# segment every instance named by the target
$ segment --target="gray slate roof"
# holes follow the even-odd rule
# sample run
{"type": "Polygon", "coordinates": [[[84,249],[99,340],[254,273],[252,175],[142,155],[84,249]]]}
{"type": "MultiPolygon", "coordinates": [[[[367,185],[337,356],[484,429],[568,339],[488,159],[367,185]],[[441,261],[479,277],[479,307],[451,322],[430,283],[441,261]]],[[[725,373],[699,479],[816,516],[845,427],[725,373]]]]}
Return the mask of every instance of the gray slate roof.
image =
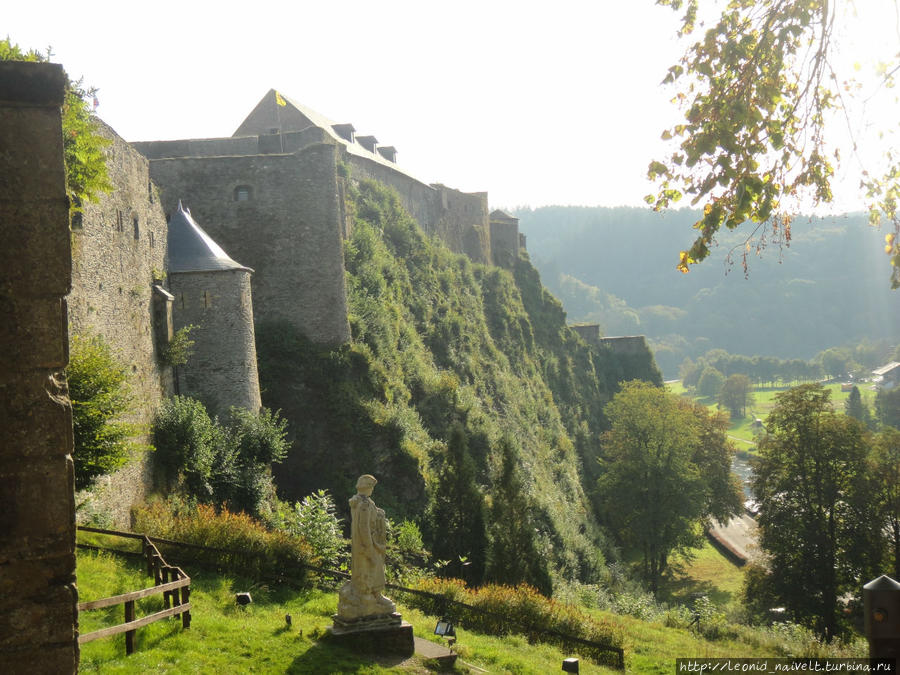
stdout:
{"type": "Polygon", "coordinates": [[[171,216],[168,228],[169,273],[237,270],[254,271],[234,261],[192,218],[189,209],[185,209],[179,199],[177,211],[171,216]]]}

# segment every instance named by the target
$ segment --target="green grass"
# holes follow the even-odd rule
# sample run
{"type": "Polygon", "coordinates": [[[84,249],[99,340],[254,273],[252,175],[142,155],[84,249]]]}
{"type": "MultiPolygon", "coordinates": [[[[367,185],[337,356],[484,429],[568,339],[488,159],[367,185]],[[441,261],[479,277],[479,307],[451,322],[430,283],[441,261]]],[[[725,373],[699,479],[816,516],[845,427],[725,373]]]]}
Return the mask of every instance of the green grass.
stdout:
{"type": "MultiPolygon", "coordinates": [[[[356,654],[322,639],[337,605],[337,593],[318,590],[302,590],[262,585],[243,578],[187,570],[192,574],[191,599],[193,604],[191,629],[183,630],[179,618],[165,620],[137,630],[135,654],[124,656],[124,634],[82,645],[80,671],[107,673],[188,673],[224,675],[247,673],[343,673],[373,674],[390,672],[425,673],[434,672],[422,659],[374,658],[356,654]],[[243,609],[234,603],[235,592],[250,591],[255,602],[243,609]],[[284,615],[292,614],[292,627],[286,627],[284,615]]],[[[777,631],[730,626],[715,640],[706,639],[693,631],[665,625],[665,621],[645,621],[600,610],[585,610],[620,627],[625,636],[627,672],[672,673],[676,657],[767,656],[815,654],[821,647],[805,638],[787,637],[777,631]]],[[[530,674],[559,672],[562,659],[574,655],[543,644],[530,644],[521,636],[496,637],[477,634],[457,627],[459,659],[455,672],[471,672],[466,663],[494,673],[530,674]]],[[[77,571],[80,599],[86,601],[148,586],[150,582],[138,560],[79,550],[77,571]]],[[[734,597],[739,575],[713,550],[706,546],[683,570],[684,577],[674,576],[667,590],[673,598],[700,588],[719,600],[734,597]]],[[[121,606],[108,612],[101,610],[80,614],[81,633],[123,622],[121,606]]],[[[432,634],[436,618],[398,604],[398,611],[411,623],[417,636],[438,641],[432,634]]],[[[162,608],[160,599],[139,600],[137,615],[142,616],[162,608]]],[[[581,658],[581,673],[616,672],[581,658]]],[[[865,655],[865,645],[857,645],[833,655],[865,655]]]]}
{"type": "MultiPolygon", "coordinates": [[[[757,418],[764,422],[774,406],[775,402],[775,397],[778,393],[788,390],[790,386],[779,386],[756,389],[752,392],[753,402],[747,409],[747,414],[744,418],[732,419],[728,432],[730,438],[734,441],[738,450],[754,454],[756,441],[756,431],[752,425],[757,418]]],[[[717,408],[717,403],[713,398],[694,396],[692,392],[684,387],[680,380],[666,383],[669,392],[691,398],[697,402],[712,408],[717,408]]],[[[831,392],[831,401],[836,411],[843,411],[845,402],[849,396],[849,392],[841,392],[841,383],[832,383],[824,386],[831,392]]],[[[871,391],[867,385],[861,385],[860,390],[863,401],[871,410],[874,406],[875,392],[871,391]]]]}
{"type": "Polygon", "coordinates": [[[672,571],[666,578],[662,590],[662,600],[684,604],[689,604],[693,594],[701,593],[706,595],[717,605],[728,607],[737,607],[744,578],[744,570],[731,562],[715,549],[708,541],[704,541],[703,547],[697,550],[693,558],[689,560],[678,558],[671,563],[672,571]]]}

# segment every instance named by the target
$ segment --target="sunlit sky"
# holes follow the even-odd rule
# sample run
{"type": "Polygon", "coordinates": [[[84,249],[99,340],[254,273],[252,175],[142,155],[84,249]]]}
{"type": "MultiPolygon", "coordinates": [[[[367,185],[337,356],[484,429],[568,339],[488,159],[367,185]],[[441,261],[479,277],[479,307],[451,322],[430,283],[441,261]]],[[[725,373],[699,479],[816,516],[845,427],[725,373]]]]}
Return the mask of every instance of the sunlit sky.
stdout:
{"type": "MultiPolygon", "coordinates": [[[[660,132],[680,118],[669,101],[674,93],[658,84],[686,47],[676,39],[677,15],[649,0],[561,0],[537,3],[487,0],[418,1],[269,2],[196,1],[141,3],[48,0],[5,3],[0,29],[23,48],[52,48],[54,61],[63,63],[70,75],[98,88],[98,114],[128,141],[229,136],[271,87],[339,122],[352,122],[359,134],[375,134],[380,144],[396,146],[400,165],[426,182],[438,182],[467,191],[488,191],[492,207],[563,205],[640,205],[651,187],[644,178],[648,161],[661,155],[660,132]]],[[[850,60],[860,61],[899,51],[893,0],[866,0],[859,5],[865,37],[860,44],[846,37],[850,60]]],[[[838,209],[856,209],[862,205],[852,188],[839,193],[838,209]]],[[[859,170],[850,160],[847,175],[859,170]]]]}

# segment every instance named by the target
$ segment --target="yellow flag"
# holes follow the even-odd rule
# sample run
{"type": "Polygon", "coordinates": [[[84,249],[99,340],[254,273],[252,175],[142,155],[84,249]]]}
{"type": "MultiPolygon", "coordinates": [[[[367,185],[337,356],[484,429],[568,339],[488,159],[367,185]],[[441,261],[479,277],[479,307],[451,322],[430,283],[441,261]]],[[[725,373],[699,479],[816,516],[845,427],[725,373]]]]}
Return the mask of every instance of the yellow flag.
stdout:
{"type": "Polygon", "coordinates": [[[286,102],[284,98],[276,91],[275,93],[275,97],[276,103],[280,106],[286,106],[286,102]]]}

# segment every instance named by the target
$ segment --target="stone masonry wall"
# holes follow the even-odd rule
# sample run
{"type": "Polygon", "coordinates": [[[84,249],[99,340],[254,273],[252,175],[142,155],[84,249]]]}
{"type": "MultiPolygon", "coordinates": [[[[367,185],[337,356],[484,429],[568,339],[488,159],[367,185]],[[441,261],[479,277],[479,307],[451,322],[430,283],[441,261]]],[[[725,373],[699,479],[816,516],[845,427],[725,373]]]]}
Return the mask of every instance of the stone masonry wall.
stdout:
{"type": "Polygon", "coordinates": [[[63,371],[68,362],[65,297],[70,287],[71,258],[60,113],[66,78],[60,65],[4,62],[0,64],[0,236],[5,256],[0,269],[0,450],[0,612],[0,673],[73,674],[78,667],[74,485],[72,420],[63,371]]]}
{"type": "MultiPolygon", "coordinates": [[[[115,188],[95,203],[85,203],[80,227],[73,227],[72,293],[69,298],[69,322],[71,335],[100,335],[111,348],[116,358],[126,369],[135,407],[132,420],[143,432],[136,443],[145,445],[150,442],[149,428],[156,410],[165,394],[172,391],[171,369],[161,367],[153,321],[153,278],[166,270],[167,225],[156,188],[150,183],[149,162],[107,126],[101,125],[102,133],[112,141],[105,151],[110,180],[115,188]]],[[[130,526],[130,506],[144,497],[151,484],[148,454],[139,452],[133,461],[112,475],[99,478],[91,503],[81,513],[89,517],[93,511],[111,515],[116,526],[130,526]]]]}
{"type": "Polygon", "coordinates": [[[170,288],[175,297],[174,317],[176,330],[188,325],[194,325],[189,337],[195,342],[193,353],[186,364],[178,367],[180,394],[195,397],[202,401],[211,415],[224,416],[232,404],[256,412],[261,406],[261,402],[256,360],[250,271],[235,269],[206,272],[174,273],[170,275],[170,288]]]}
{"type": "Polygon", "coordinates": [[[151,175],[160,188],[165,208],[172,212],[180,198],[194,218],[234,260],[253,269],[253,306],[257,321],[288,320],[313,341],[323,344],[342,344],[349,340],[342,243],[343,216],[338,189],[336,145],[318,143],[291,155],[275,155],[161,159],[151,161],[151,175]],[[250,187],[250,200],[237,201],[237,187],[250,187]]]}

